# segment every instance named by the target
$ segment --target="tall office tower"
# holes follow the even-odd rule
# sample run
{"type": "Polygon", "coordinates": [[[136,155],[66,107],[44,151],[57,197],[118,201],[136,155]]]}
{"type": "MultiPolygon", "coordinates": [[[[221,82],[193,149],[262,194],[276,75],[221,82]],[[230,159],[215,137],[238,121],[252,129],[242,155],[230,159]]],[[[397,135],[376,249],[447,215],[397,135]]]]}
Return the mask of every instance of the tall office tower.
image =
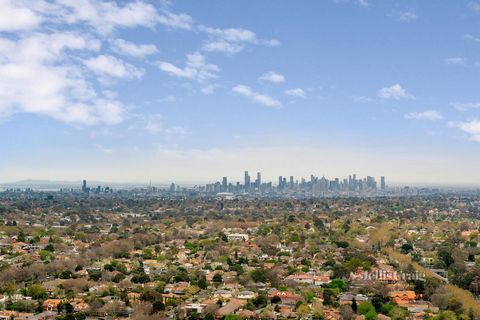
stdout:
{"type": "Polygon", "coordinates": [[[386,190],[385,177],[386,176],[381,176],[381,184],[380,182],[381,186],[381,191],[385,191],[386,190]]]}
{"type": "Polygon", "coordinates": [[[350,190],[356,191],[358,187],[358,182],[356,178],[356,174],[353,174],[352,177],[352,179],[350,183],[350,190]]]}
{"type": "Polygon", "coordinates": [[[278,188],[280,191],[283,187],[283,177],[281,176],[279,176],[278,181],[278,188]]]}
{"type": "Polygon", "coordinates": [[[87,191],[87,181],[85,180],[83,180],[82,188],[82,192],[86,193],[87,191]]]}
{"type": "Polygon", "coordinates": [[[292,189],[294,188],[294,176],[290,176],[289,186],[291,190],[292,189]]]}
{"type": "Polygon", "coordinates": [[[175,192],[175,184],[172,182],[170,186],[170,192],[175,192]]]}
{"type": "Polygon", "coordinates": [[[222,188],[224,192],[227,191],[227,185],[228,185],[227,181],[227,177],[223,177],[222,182],[222,188]]]}
{"type": "Polygon", "coordinates": [[[257,172],[257,179],[256,184],[257,182],[257,188],[260,188],[262,182],[261,181],[261,173],[259,172],[257,172]]]}
{"type": "Polygon", "coordinates": [[[244,186],[245,190],[249,190],[250,188],[250,177],[247,170],[246,172],[245,170],[244,175],[244,186]]]}
{"type": "Polygon", "coordinates": [[[367,176],[366,183],[367,188],[372,189],[376,189],[376,183],[374,178],[370,176],[367,176]]]}

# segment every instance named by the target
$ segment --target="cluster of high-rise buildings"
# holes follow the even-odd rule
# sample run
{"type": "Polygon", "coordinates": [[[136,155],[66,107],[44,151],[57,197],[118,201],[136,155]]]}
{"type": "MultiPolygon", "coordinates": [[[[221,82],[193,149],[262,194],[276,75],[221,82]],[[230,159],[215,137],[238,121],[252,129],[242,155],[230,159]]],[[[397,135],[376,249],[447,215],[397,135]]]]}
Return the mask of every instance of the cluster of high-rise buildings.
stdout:
{"type": "Polygon", "coordinates": [[[344,179],[335,178],[331,180],[321,176],[321,178],[311,175],[309,180],[302,178],[299,180],[292,176],[278,176],[278,183],[268,182],[263,182],[261,173],[257,172],[255,181],[253,180],[248,171],[245,171],[243,184],[238,181],[234,183],[228,181],[228,177],[223,177],[221,183],[220,181],[208,184],[201,190],[210,193],[231,193],[235,194],[244,193],[257,193],[261,194],[272,193],[280,194],[291,193],[308,193],[314,196],[330,194],[378,194],[385,193],[387,189],[384,175],[380,178],[380,184],[378,185],[374,177],[370,176],[363,178],[357,178],[356,173],[344,179]]]}
{"type": "Polygon", "coordinates": [[[96,186],[98,187],[94,188],[93,189],[87,186],[87,181],[85,180],[82,181],[82,186],[81,191],[86,194],[90,194],[91,192],[96,194],[105,193],[110,193],[114,191],[109,187],[108,186],[106,187],[96,186]]]}
{"type": "MultiPolygon", "coordinates": [[[[370,176],[358,179],[356,174],[351,175],[347,178],[341,179],[337,178],[329,179],[323,176],[319,177],[311,174],[308,180],[303,177],[299,180],[292,176],[279,176],[277,182],[267,181],[263,181],[261,172],[257,172],[255,176],[251,177],[248,171],[244,171],[243,182],[238,181],[232,182],[225,176],[219,181],[201,186],[197,185],[193,187],[181,187],[172,182],[169,187],[163,188],[152,187],[151,184],[147,189],[148,192],[161,193],[178,196],[187,194],[193,196],[225,194],[223,195],[258,195],[275,196],[279,195],[296,196],[312,196],[316,197],[329,196],[345,196],[366,195],[371,196],[387,194],[387,188],[384,175],[380,177],[380,183],[378,184],[374,177],[370,176]]],[[[81,192],[87,195],[113,193],[112,188],[99,186],[91,188],[87,185],[87,181],[83,179],[81,192]]]]}

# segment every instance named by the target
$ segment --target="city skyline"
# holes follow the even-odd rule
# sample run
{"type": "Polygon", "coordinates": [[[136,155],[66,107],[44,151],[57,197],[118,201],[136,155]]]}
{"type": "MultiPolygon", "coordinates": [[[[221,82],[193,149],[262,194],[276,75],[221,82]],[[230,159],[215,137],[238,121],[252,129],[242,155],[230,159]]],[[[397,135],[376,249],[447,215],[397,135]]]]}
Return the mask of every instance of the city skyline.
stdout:
{"type": "Polygon", "coordinates": [[[345,176],[354,171],[362,175],[387,176],[390,183],[480,186],[480,172],[476,170],[480,156],[480,97],[477,86],[480,69],[480,35],[477,30],[480,2],[475,0],[435,3],[414,1],[336,0],[296,2],[267,1],[245,5],[242,1],[212,2],[207,6],[199,2],[155,0],[132,1],[86,0],[82,1],[32,0],[18,1],[0,1],[0,143],[0,181],[13,182],[27,179],[79,181],[85,178],[113,182],[179,181],[206,182],[218,176],[240,177],[244,168],[255,168],[272,181],[277,174],[345,176]]]}

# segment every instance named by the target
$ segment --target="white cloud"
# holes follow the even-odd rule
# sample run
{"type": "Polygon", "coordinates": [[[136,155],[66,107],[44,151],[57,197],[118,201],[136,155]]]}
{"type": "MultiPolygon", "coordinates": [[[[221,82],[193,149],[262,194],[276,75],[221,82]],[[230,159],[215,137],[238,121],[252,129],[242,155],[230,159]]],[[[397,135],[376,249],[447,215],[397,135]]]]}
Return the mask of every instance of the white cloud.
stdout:
{"type": "Polygon", "coordinates": [[[203,48],[204,51],[212,52],[216,51],[218,52],[222,52],[230,54],[234,54],[239,52],[243,50],[245,46],[241,44],[228,42],[224,40],[217,40],[215,41],[209,41],[204,43],[203,48]]]}
{"type": "Polygon", "coordinates": [[[147,119],[145,119],[145,130],[150,133],[153,134],[157,134],[163,131],[164,130],[164,126],[163,124],[164,118],[162,115],[158,114],[154,114],[154,115],[147,116],[147,119]]]}
{"type": "Polygon", "coordinates": [[[94,144],[94,147],[103,153],[108,154],[109,154],[113,153],[113,149],[109,148],[106,147],[100,144],[94,144]]]}
{"type": "Polygon", "coordinates": [[[452,58],[448,58],[444,59],[444,62],[448,65],[465,65],[467,61],[467,59],[463,57],[450,57],[452,58]]]}
{"type": "Polygon", "coordinates": [[[237,53],[243,50],[246,44],[250,44],[270,46],[277,46],[281,44],[277,39],[265,40],[258,39],[256,34],[251,30],[239,28],[228,28],[224,29],[207,27],[208,26],[199,26],[199,30],[208,34],[210,38],[203,45],[203,50],[211,52],[214,51],[232,54],[237,53]]]}
{"type": "Polygon", "coordinates": [[[110,1],[92,0],[56,0],[62,10],[57,14],[58,18],[69,24],[74,24],[82,22],[92,26],[96,30],[104,35],[113,32],[116,28],[129,27],[127,28],[143,26],[153,28],[159,20],[158,12],[153,5],[142,1],[138,1],[130,2],[122,6],[115,2],[110,1]]]}
{"type": "Polygon", "coordinates": [[[476,42],[480,42],[480,38],[472,35],[470,34],[466,34],[462,37],[466,40],[468,40],[476,42]]]}
{"type": "Polygon", "coordinates": [[[467,6],[470,9],[474,11],[480,11],[480,4],[479,2],[475,2],[471,1],[473,2],[469,2],[467,6]]]}
{"type": "Polygon", "coordinates": [[[375,101],[375,99],[365,96],[353,96],[352,99],[357,102],[364,103],[370,103],[375,101]]]}
{"type": "Polygon", "coordinates": [[[33,29],[41,24],[42,19],[37,13],[30,9],[25,7],[16,6],[12,0],[0,0],[0,31],[6,31],[8,32],[13,31],[28,30],[33,29]]]}
{"type": "Polygon", "coordinates": [[[460,111],[467,111],[471,109],[479,109],[480,107],[480,102],[453,102],[449,104],[451,105],[451,106],[460,111]]]}
{"type": "Polygon", "coordinates": [[[186,14],[175,14],[171,12],[167,11],[166,11],[158,17],[158,22],[162,24],[171,28],[188,30],[192,30],[193,28],[193,21],[192,17],[186,14]]]}
{"type": "Polygon", "coordinates": [[[271,71],[267,73],[262,75],[259,79],[261,80],[270,82],[275,83],[282,83],[286,81],[285,77],[282,75],[271,71]]]}
{"type": "Polygon", "coordinates": [[[148,55],[151,55],[159,52],[156,46],[152,44],[140,44],[140,45],[127,41],[123,39],[116,39],[112,41],[112,49],[117,53],[118,53],[138,58],[142,58],[148,55]]]}
{"type": "Polygon", "coordinates": [[[106,76],[116,78],[141,78],[143,75],[143,70],[141,70],[132,65],[125,62],[113,56],[107,55],[101,55],[94,58],[87,59],[84,63],[88,69],[101,76],[106,76]]]}
{"type": "Polygon", "coordinates": [[[217,86],[213,85],[210,84],[206,86],[201,89],[201,92],[206,95],[210,95],[214,93],[216,88],[216,87],[217,86]]]}
{"type": "Polygon", "coordinates": [[[285,91],[285,94],[291,96],[299,98],[306,98],[306,94],[304,90],[300,88],[296,88],[292,89],[289,89],[285,91]]]}
{"type": "Polygon", "coordinates": [[[357,0],[357,2],[360,6],[364,7],[368,7],[369,6],[369,2],[366,0],[357,0]]]}
{"type": "Polygon", "coordinates": [[[136,115],[139,120],[135,126],[135,128],[139,126],[144,128],[147,132],[153,135],[162,135],[168,138],[179,138],[189,134],[189,130],[182,126],[166,126],[164,122],[166,119],[163,115],[159,114],[154,114],[150,115],[136,115]]]}
{"type": "Polygon", "coordinates": [[[245,96],[249,98],[253,101],[260,104],[270,107],[280,107],[281,103],[277,100],[276,99],[265,94],[259,93],[252,91],[250,87],[243,85],[238,85],[234,87],[233,86],[232,91],[235,93],[245,96]]]}
{"type": "Polygon", "coordinates": [[[402,22],[409,22],[417,19],[418,17],[415,12],[411,11],[406,11],[394,10],[391,14],[391,16],[396,18],[397,19],[402,22]]]}
{"type": "Polygon", "coordinates": [[[169,137],[181,137],[189,134],[190,133],[188,129],[184,127],[180,126],[171,126],[165,130],[166,135],[169,137]]]}
{"type": "Polygon", "coordinates": [[[204,56],[198,52],[191,54],[187,55],[187,60],[184,68],[178,67],[171,63],[163,61],[158,61],[156,64],[159,69],[163,71],[172,76],[194,80],[200,82],[204,82],[210,79],[217,78],[220,71],[220,68],[216,65],[207,63],[204,56]]]}
{"type": "MultiPolygon", "coordinates": [[[[164,6],[157,10],[156,4],[148,0],[128,0],[124,1],[102,0],[0,0],[0,32],[15,32],[15,39],[0,38],[0,115],[7,116],[19,113],[31,113],[51,117],[64,122],[89,125],[118,123],[126,120],[127,112],[114,90],[97,89],[93,80],[95,75],[101,82],[116,79],[142,78],[144,70],[119,58],[116,54],[139,58],[158,53],[158,48],[152,44],[138,44],[113,36],[119,29],[143,27],[154,29],[158,24],[172,28],[203,32],[208,38],[203,49],[209,51],[218,51],[234,53],[240,51],[248,44],[270,46],[278,46],[280,41],[259,39],[253,31],[239,28],[220,29],[198,26],[192,17],[186,14],[174,14],[164,6]],[[111,46],[108,53],[100,50],[104,44],[111,46]],[[82,32],[60,32],[55,30],[78,30],[82,32]]],[[[201,91],[205,94],[211,94],[216,87],[208,82],[218,77],[221,70],[218,66],[207,62],[201,53],[197,52],[187,56],[186,63],[182,67],[166,61],[156,62],[158,68],[172,76],[193,80],[201,83],[201,91]]],[[[255,94],[252,99],[267,105],[279,105],[278,101],[261,94],[255,94]]]]}
{"type": "Polygon", "coordinates": [[[200,30],[204,31],[212,36],[217,37],[226,41],[233,42],[246,42],[255,43],[257,40],[256,34],[252,31],[246,29],[238,28],[230,28],[224,29],[207,27],[201,26],[200,30]]]}
{"type": "Polygon", "coordinates": [[[46,116],[69,123],[74,123],[90,125],[103,123],[108,124],[114,124],[123,121],[125,114],[123,105],[119,102],[112,99],[100,97],[93,87],[86,79],[81,68],[74,63],[78,61],[76,54],[80,52],[95,52],[99,47],[98,41],[87,36],[71,32],[43,34],[35,34],[16,40],[0,40],[0,114],[6,116],[18,113],[28,113],[46,116]]]}
{"type": "Polygon", "coordinates": [[[406,119],[417,120],[428,120],[432,121],[436,120],[440,120],[444,118],[438,111],[434,110],[425,110],[427,111],[419,112],[413,112],[405,114],[404,116],[406,119]]]}
{"type": "Polygon", "coordinates": [[[269,40],[261,40],[260,43],[266,46],[274,47],[282,45],[280,44],[282,43],[278,40],[276,39],[273,39],[269,40]]]}
{"type": "Polygon", "coordinates": [[[167,96],[163,98],[158,99],[157,101],[160,102],[166,102],[173,103],[177,101],[177,99],[174,95],[170,95],[168,96],[167,96]]]}
{"type": "Polygon", "coordinates": [[[145,27],[152,28],[157,24],[161,24],[170,28],[178,29],[193,30],[193,21],[192,17],[186,14],[176,14],[164,9],[159,13],[154,5],[148,1],[137,0],[131,1],[85,0],[55,0],[51,1],[39,0],[26,0],[20,1],[24,6],[14,6],[12,0],[0,0],[0,12],[2,12],[2,18],[0,21],[0,30],[18,30],[29,29],[39,25],[42,21],[42,16],[50,18],[50,22],[59,23],[76,24],[83,23],[92,27],[98,32],[105,35],[110,33],[119,28],[145,27]]]}
{"type": "Polygon", "coordinates": [[[366,8],[370,6],[370,5],[369,1],[365,0],[333,0],[334,3],[340,4],[344,4],[353,3],[361,7],[366,8]]]}
{"type": "Polygon", "coordinates": [[[412,94],[407,93],[407,91],[398,84],[394,84],[394,85],[387,87],[381,88],[378,92],[378,97],[382,98],[383,99],[389,99],[398,100],[406,98],[413,98],[412,94]]]}
{"type": "Polygon", "coordinates": [[[480,142],[480,120],[476,119],[477,120],[473,120],[465,122],[459,122],[456,123],[454,122],[448,124],[452,127],[455,127],[468,134],[471,140],[478,142],[480,142]]]}

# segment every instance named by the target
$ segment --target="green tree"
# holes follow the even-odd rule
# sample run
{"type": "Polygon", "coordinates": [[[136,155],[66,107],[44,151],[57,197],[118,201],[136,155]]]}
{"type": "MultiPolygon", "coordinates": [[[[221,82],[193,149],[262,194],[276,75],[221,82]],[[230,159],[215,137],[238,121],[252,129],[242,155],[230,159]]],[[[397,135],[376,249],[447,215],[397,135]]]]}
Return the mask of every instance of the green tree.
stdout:
{"type": "Polygon", "coordinates": [[[267,278],[266,277],[266,271],[262,269],[257,269],[250,272],[250,277],[251,277],[253,281],[258,282],[266,282],[267,278]]]}
{"type": "Polygon", "coordinates": [[[41,285],[34,284],[27,288],[27,294],[36,300],[43,300],[48,298],[48,294],[46,289],[41,286],[41,285]]]}
{"type": "Polygon", "coordinates": [[[367,301],[363,301],[365,302],[360,303],[357,308],[357,313],[361,315],[365,315],[370,311],[372,310],[375,311],[375,309],[371,302],[367,301]]]}
{"type": "Polygon", "coordinates": [[[392,320],[402,320],[406,318],[409,314],[408,310],[404,308],[397,306],[393,306],[387,314],[392,320]]]}
{"type": "Polygon", "coordinates": [[[376,309],[372,309],[368,311],[365,315],[365,320],[376,320],[377,318],[377,314],[375,310],[376,309]]]}
{"type": "Polygon", "coordinates": [[[201,289],[206,289],[208,285],[205,277],[203,276],[201,276],[197,283],[198,287],[201,289]]]}
{"type": "Polygon", "coordinates": [[[158,312],[163,311],[165,310],[165,306],[162,300],[160,298],[152,303],[152,312],[154,313],[158,312]]]}
{"type": "Polygon", "coordinates": [[[222,283],[223,279],[222,280],[222,275],[219,273],[215,273],[215,274],[212,279],[214,281],[212,282],[218,283],[222,283]]]}

